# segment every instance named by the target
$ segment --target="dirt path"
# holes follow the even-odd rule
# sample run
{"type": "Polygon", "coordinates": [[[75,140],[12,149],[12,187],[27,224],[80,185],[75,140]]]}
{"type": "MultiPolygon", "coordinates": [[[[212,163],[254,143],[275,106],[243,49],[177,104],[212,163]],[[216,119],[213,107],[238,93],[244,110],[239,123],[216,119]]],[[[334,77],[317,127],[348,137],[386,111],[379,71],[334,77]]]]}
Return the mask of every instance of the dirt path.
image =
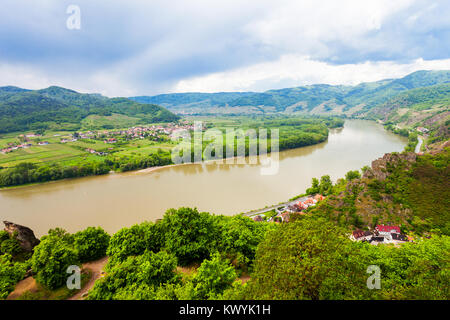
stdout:
{"type": "Polygon", "coordinates": [[[36,282],[34,278],[30,276],[18,282],[15,287],[14,291],[11,292],[7,298],[7,300],[13,300],[17,299],[21,296],[26,292],[34,292],[38,291],[36,282]]]}
{"type": "Polygon", "coordinates": [[[95,281],[101,277],[101,273],[108,260],[108,257],[103,257],[101,259],[83,264],[83,269],[91,270],[92,274],[91,279],[87,282],[85,286],[76,294],[68,299],[69,300],[80,300],[84,299],[83,294],[87,293],[94,285],[95,281]]]}

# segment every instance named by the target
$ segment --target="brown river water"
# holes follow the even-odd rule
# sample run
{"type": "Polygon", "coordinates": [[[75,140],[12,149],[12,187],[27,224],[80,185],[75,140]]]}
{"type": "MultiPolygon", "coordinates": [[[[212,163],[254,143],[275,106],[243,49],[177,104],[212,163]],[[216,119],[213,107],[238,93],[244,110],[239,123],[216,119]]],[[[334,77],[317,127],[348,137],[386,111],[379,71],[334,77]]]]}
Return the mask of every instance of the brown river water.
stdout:
{"type": "Polygon", "coordinates": [[[0,221],[7,220],[30,227],[38,237],[46,234],[49,228],[61,227],[72,233],[90,226],[100,226],[112,233],[124,227],[147,220],[152,221],[162,217],[166,209],[184,206],[196,207],[200,210],[218,214],[231,215],[279,203],[304,192],[310,185],[311,179],[328,173],[334,181],[344,176],[347,171],[359,169],[387,152],[401,151],[407,143],[407,139],[386,131],[382,126],[373,122],[358,120],[347,120],[343,128],[331,130],[327,141],[317,145],[279,152],[279,172],[274,175],[261,175],[260,165],[190,164],[162,168],[151,171],[140,171],[60,181],[0,191],[0,221]]]}

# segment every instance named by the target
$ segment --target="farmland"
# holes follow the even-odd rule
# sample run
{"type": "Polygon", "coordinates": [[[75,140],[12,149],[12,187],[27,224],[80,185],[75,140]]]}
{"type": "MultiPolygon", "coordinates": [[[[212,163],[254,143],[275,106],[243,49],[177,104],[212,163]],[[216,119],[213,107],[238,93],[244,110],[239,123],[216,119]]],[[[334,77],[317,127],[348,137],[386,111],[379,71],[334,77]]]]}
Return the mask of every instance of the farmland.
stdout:
{"type": "MultiPolygon", "coordinates": [[[[13,167],[22,162],[43,163],[49,164],[58,163],[65,165],[70,165],[78,163],[82,161],[100,161],[104,158],[99,155],[90,153],[87,149],[113,154],[117,156],[128,155],[147,155],[151,153],[157,152],[158,149],[168,150],[174,145],[169,141],[159,142],[146,139],[131,140],[117,143],[106,143],[102,140],[98,139],[80,139],[76,141],[71,141],[73,134],[66,132],[50,132],[50,131],[41,136],[33,138],[29,138],[30,147],[18,149],[7,153],[0,153],[0,166],[4,168],[13,167]],[[45,145],[37,144],[44,141],[49,143],[45,145]],[[65,143],[60,142],[64,139],[70,140],[65,143]]],[[[19,137],[20,133],[9,133],[4,135],[0,136],[0,149],[6,148],[9,144],[20,145],[22,142],[19,137]]]]}

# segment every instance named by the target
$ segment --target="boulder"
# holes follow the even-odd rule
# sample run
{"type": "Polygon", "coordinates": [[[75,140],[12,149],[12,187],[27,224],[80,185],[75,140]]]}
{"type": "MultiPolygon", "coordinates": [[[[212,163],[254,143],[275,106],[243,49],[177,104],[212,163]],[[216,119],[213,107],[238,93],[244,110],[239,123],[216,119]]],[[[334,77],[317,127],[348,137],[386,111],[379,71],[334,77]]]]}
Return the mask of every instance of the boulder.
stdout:
{"type": "Polygon", "coordinates": [[[30,228],[7,221],[3,221],[5,226],[4,230],[11,235],[16,234],[16,237],[19,242],[22,249],[28,252],[31,252],[35,246],[39,244],[40,242],[35,236],[33,231],[30,228]]]}

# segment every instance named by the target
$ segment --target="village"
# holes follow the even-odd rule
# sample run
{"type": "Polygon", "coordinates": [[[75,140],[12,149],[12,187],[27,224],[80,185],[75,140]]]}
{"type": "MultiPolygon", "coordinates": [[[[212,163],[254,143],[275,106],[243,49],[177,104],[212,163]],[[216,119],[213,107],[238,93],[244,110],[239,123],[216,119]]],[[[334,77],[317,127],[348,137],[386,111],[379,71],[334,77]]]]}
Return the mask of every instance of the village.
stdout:
{"type": "Polygon", "coordinates": [[[279,223],[285,222],[289,222],[291,214],[306,214],[306,210],[310,207],[314,206],[320,201],[324,200],[325,198],[323,195],[317,194],[314,196],[307,196],[285,203],[279,205],[275,207],[272,207],[261,210],[256,213],[253,213],[249,216],[255,221],[263,221],[279,223]]]}
{"type": "MultiPolygon", "coordinates": [[[[117,130],[107,130],[97,131],[91,130],[84,132],[76,132],[70,135],[61,137],[59,141],[54,143],[66,144],[72,142],[76,142],[80,140],[96,140],[108,144],[114,144],[120,141],[129,141],[143,139],[147,139],[158,142],[168,140],[177,130],[194,130],[194,125],[186,121],[181,121],[176,123],[170,123],[157,125],[141,126],[136,126],[125,129],[117,130]]],[[[3,154],[11,153],[17,150],[28,148],[34,146],[40,146],[49,145],[50,141],[41,141],[44,137],[43,135],[35,133],[30,133],[26,134],[20,134],[17,138],[18,142],[8,142],[7,146],[1,149],[0,152],[3,154]]],[[[86,148],[85,151],[89,153],[101,156],[107,155],[107,152],[97,151],[91,148],[86,148]]],[[[54,134],[53,137],[60,137],[60,134],[54,134]]]]}

